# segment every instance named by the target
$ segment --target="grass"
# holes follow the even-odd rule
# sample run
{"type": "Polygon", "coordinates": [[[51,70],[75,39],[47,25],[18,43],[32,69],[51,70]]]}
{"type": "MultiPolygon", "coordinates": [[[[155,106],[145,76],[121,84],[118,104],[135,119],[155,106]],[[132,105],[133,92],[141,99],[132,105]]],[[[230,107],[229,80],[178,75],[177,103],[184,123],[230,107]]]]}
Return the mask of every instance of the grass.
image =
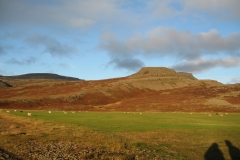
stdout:
{"type": "Polygon", "coordinates": [[[147,131],[155,131],[165,129],[195,130],[199,130],[203,129],[207,131],[207,130],[228,129],[240,130],[239,121],[240,123],[240,118],[239,114],[233,114],[221,116],[213,115],[209,118],[208,114],[204,114],[200,113],[191,115],[186,113],[130,113],[117,113],[81,112],[75,112],[77,113],[68,112],[68,114],[64,114],[63,112],[53,112],[50,114],[46,111],[29,111],[33,114],[31,117],[27,116],[26,112],[11,112],[11,114],[32,119],[49,121],[49,122],[69,124],[77,126],[83,126],[98,131],[113,132],[138,131],[142,132],[147,131]]]}
{"type": "Polygon", "coordinates": [[[42,133],[42,138],[68,139],[89,145],[95,145],[101,147],[111,148],[111,150],[127,150],[136,151],[146,156],[159,156],[168,159],[203,159],[206,152],[213,143],[217,143],[220,149],[223,153],[226,159],[230,159],[227,146],[223,140],[228,140],[239,149],[240,147],[240,114],[224,114],[224,116],[216,115],[208,116],[208,114],[198,113],[193,114],[185,113],[119,113],[78,112],[65,114],[62,112],[53,112],[50,114],[46,111],[30,111],[32,114],[31,118],[27,116],[27,112],[16,112],[12,111],[8,114],[34,122],[37,121],[41,121],[50,126],[53,130],[62,126],[56,133],[50,132],[42,133]]]}

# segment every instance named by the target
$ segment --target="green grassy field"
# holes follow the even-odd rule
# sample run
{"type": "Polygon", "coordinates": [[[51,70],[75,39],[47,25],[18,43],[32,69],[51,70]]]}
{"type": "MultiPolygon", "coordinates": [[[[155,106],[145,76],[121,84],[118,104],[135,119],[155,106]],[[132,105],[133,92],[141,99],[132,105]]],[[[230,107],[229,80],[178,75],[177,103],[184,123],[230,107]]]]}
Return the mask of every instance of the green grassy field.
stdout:
{"type": "Polygon", "coordinates": [[[212,114],[210,117],[208,114],[198,113],[194,114],[180,113],[133,113],[122,113],[88,112],[76,112],[74,113],[70,112],[69,111],[67,115],[62,112],[53,112],[50,114],[46,111],[30,111],[33,115],[28,117],[26,112],[10,112],[12,114],[23,117],[40,120],[45,120],[57,123],[61,123],[87,127],[97,131],[117,132],[128,131],[155,131],[165,129],[171,129],[194,130],[199,130],[203,129],[207,131],[210,130],[229,130],[240,131],[240,114],[224,114],[223,116],[212,114]]]}
{"type": "MultiPolygon", "coordinates": [[[[69,111],[66,115],[62,112],[53,112],[49,114],[47,111],[30,111],[33,116],[27,116],[27,111],[22,112],[18,112],[11,111],[9,114],[26,119],[30,119],[32,122],[40,120],[49,125],[53,128],[57,126],[64,126],[67,134],[63,134],[63,130],[60,129],[58,135],[56,132],[53,137],[49,132],[46,137],[53,138],[69,139],[90,145],[95,145],[99,147],[105,147],[110,148],[113,150],[124,150],[139,151],[143,154],[147,154],[149,157],[158,155],[167,159],[204,159],[204,156],[213,143],[217,144],[219,149],[223,154],[226,159],[230,159],[229,148],[225,145],[225,140],[229,140],[235,147],[240,148],[240,114],[223,114],[223,116],[212,114],[210,117],[208,114],[198,113],[188,114],[190,113],[109,113],[87,112],[79,112],[73,113],[69,111]]],[[[218,154],[213,152],[212,154],[218,154]]]]}

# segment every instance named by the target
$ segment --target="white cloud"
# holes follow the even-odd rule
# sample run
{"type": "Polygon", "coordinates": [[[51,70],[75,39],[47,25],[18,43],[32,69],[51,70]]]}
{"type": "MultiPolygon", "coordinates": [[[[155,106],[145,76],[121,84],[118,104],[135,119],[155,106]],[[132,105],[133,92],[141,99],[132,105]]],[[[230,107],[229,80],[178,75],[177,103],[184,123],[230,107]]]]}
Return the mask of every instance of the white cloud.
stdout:
{"type": "Polygon", "coordinates": [[[149,0],[147,4],[147,8],[152,12],[151,14],[156,18],[166,18],[164,19],[170,18],[176,16],[185,16],[183,17],[190,16],[201,17],[203,16],[217,18],[218,20],[233,21],[239,20],[240,14],[239,5],[240,7],[240,1],[238,0],[177,0],[179,1],[173,0],[149,0]]]}
{"type": "Polygon", "coordinates": [[[70,25],[73,27],[84,27],[93,25],[95,22],[93,20],[89,19],[79,18],[81,19],[73,19],[70,21],[70,25]]]}
{"type": "Polygon", "coordinates": [[[224,37],[216,30],[211,30],[208,32],[195,34],[188,31],[179,31],[179,30],[160,27],[154,29],[147,32],[144,36],[140,35],[137,35],[125,40],[119,40],[116,35],[109,33],[104,32],[100,41],[99,48],[108,52],[111,56],[116,55],[135,55],[139,54],[157,56],[169,56],[174,57],[180,60],[187,60],[196,59],[205,55],[217,55],[221,53],[232,56],[240,56],[240,33],[234,33],[224,37]]]}
{"type": "Polygon", "coordinates": [[[183,63],[175,64],[172,68],[178,71],[182,71],[186,72],[197,73],[202,72],[208,70],[212,68],[219,67],[230,68],[240,66],[240,58],[232,58],[214,59],[202,59],[204,58],[200,59],[189,61],[183,63]]]}
{"type": "MultiPolygon", "coordinates": [[[[148,0],[147,6],[148,10],[152,11],[153,16],[159,18],[166,18],[175,16],[181,13],[181,11],[180,11],[176,8],[170,5],[175,1],[171,0],[160,0],[162,1],[156,0],[150,0],[149,2],[148,0]]],[[[177,3],[180,5],[180,4],[178,1],[177,3]]]]}
{"type": "Polygon", "coordinates": [[[29,57],[29,58],[21,60],[14,58],[12,58],[7,61],[7,63],[11,64],[24,65],[29,65],[36,62],[37,59],[34,57],[29,57]]]}
{"type": "MultiPolygon", "coordinates": [[[[169,57],[185,63],[174,67],[184,67],[184,65],[191,65],[190,62],[201,61],[195,71],[200,70],[203,63],[212,67],[221,65],[217,61],[224,63],[222,66],[227,67],[228,62],[214,59],[204,60],[205,57],[217,57],[218,55],[232,57],[240,57],[240,33],[230,33],[226,31],[227,36],[225,36],[217,30],[213,29],[208,32],[191,33],[190,31],[171,28],[157,27],[152,29],[162,21],[156,21],[156,18],[164,18],[167,22],[166,26],[172,25],[178,18],[187,19],[185,25],[192,24],[192,17],[203,17],[204,19],[216,21],[230,21],[239,24],[240,20],[240,0],[175,0],[152,0],[146,1],[138,0],[134,1],[122,0],[67,0],[50,1],[44,0],[40,1],[18,0],[0,0],[0,14],[1,28],[6,34],[2,36],[5,43],[0,45],[0,56],[4,53],[12,53],[7,46],[11,46],[17,44],[16,48],[23,44],[23,48],[36,48],[41,50],[54,56],[68,56],[78,52],[77,41],[71,44],[63,42],[65,38],[72,42],[69,38],[73,39],[77,37],[85,38],[94,43],[98,35],[102,30],[106,30],[100,38],[99,49],[108,52],[112,61],[108,63],[116,68],[134,69],[145,64],[135,57],[139,55],[144,56],[150,56],[154,58],[169,57]],[[88,30],[91,35],[78,35],[82,31],[88,30]],[[151,30],[130,36],[134,32],[142,32],[151,26],[151,30]],[[36,31],[45,35],[36,35],[28,36],[36,31]],[[18,32],[14,36],[11,31],[18,32]],[[13,38],[21,35],[21,39],[13,38]],[[110,31],[120,34],[118,36],[110,31]],[[26,41],[22,43],[25,36],[26,41]],[[135,29],[134,25],[138,26],[135,29]],[[128,33],[127,38],[125,33],[128,33]]],[[[178,24],[183,28],[188,27],[178,24]]]]}
{"type": "Polygon", "coordinates": [[[184,11],[188,13],[189,14],[195,12],[208,13],[209,16],[212,16],[211,15],[220,19],[230,20],[234,20],[238,19],[239,21],[240,13],[239,7],[240,5],[240,1],[238,0],[194,0],[188,1],[190,0],[185,0],[183,1],[184,5],[184,11]]]}
{"type": "Polygon", "coordinates": [[[229,83],[240,83],[240,77],[234,77],[233,79],[232,77],[229,83]]]}
{"type": "Polygon", "coordinates": [[[34,47],[43,47],[43,52],[51,54],[53,56],[68,56],[74,54],[76,54],[78,51],[77,47],[70,45],[62,43],[54,38],[48,36],[36,34],[37,35],[33,35],[26,38],[25,40],[28,44],[29,46],[34,47]]]}
{"type": "Polygon", "coordinates": [[[123,58],[121,59],[117,58],[119,59],[114,59],[109,62],[108,65],[113,65],[115,69],[124,69],[133,71],[137,71],[138,70],[144,66],[145,66],[143,62],[138,59],[130,58],[123,58]]]}
{"type": "Polygon", "coordinates": [[[116,25],[123,22],[132,23],[136,23],[132,20],[138,21],[134,16],[134,11],[125,10],[121,8],[122,2],[121,0],[102,0],[101,2],[96,0],[87,0],[89,1],[81,0],[70,0],[66,1],[62,0],[56,1],[48,1],[40,2],[36,1],[14,0],[9,1],[7,0],[2,0],[0,3],[0,18],[1,22],[5,25],[11,25],[12,27],[17,24],[18,27],[23,26],[45,27],[54,26],[57,24],[62,27],[87,27],[91,25],[98,25],[102,23],[106,25],[116,25]]]}

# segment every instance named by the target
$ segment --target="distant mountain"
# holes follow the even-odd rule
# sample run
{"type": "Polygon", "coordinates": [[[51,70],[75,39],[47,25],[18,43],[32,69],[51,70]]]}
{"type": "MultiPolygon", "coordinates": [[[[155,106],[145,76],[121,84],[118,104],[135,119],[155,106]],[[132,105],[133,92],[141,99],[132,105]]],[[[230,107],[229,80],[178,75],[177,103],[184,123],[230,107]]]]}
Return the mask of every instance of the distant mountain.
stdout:
{"type": "Polygon", "coordinates": [[[145,78],[150,78],[154,77],[161,78],[184,78],[194,80],[198,80],[191,74],[193,73],[181,72],[176,72],[175,70],[163,67],[143,67],[137,72],[127,77],[132,78],[138,78],[136,79],[145,78]]]}
{"type": "Polygon", "coordinates": [[[42,73],[35,73],[16,76],[0,77],[0,108],[17,109],[21,110],[25,109],[36,110],[56,110],[103,111],[140,112],[205,112],[220,113],[235,112],[240,113],[240,84],[229,85],[225,85],[213,80],[199,80],[190,73],[182,72],[176,72],[175,70],[163,67],[144,67],[137,72],[129,76],[109,79],[99,80],[82,81],[76,78],[61,76],[56,74],[42,73]],[[26,81],[21,79],[31,79],[26,81]],[[42,79],[52,79],[50,80],[40,80],[42,79]],[[67,80],[75,80],[73,81],[66,81],[67,80]]]}
{"type": "Polygon", "coordinates": [[[55,80],[63,80],[72,81],[76,81],[83,80],[78,78],[72,77],[62,76],[57,74],[47,73],[30,73],[28,74],[19,75],[13,76],[1,76],[5,78],[18,79],[47,79],[52,80],[50,79],[55,80]]]}

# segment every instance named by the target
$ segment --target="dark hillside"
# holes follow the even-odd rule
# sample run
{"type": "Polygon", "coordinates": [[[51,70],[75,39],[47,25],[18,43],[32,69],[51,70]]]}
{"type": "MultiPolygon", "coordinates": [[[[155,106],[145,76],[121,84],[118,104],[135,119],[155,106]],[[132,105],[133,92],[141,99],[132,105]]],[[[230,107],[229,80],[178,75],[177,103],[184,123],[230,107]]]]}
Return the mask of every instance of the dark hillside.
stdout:
{"type": "Polygon", "coordinates": [[[3,76],[4,78],[19,79],[46,79],[61,80],[76,81],[82,80],[74,77],[72,77],[62,76],[57,74],[47,73],[30,73],[28,74],[19,75],[13,76],[3,76]]]}

